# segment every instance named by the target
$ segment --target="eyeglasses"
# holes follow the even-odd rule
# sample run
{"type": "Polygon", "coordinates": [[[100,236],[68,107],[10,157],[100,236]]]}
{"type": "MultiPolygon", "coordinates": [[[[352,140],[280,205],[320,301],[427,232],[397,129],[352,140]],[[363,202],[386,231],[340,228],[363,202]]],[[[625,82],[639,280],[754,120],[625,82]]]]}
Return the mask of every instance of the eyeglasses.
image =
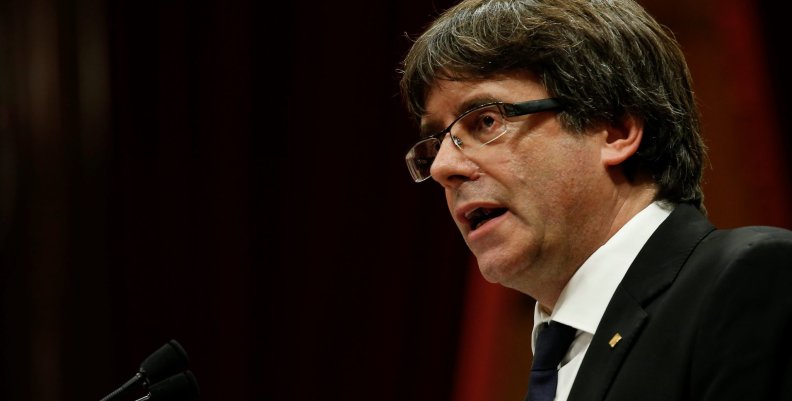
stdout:
{"type": "Polygon", "coordinates": [[[476,106],[464,112],[453,121],[448,127],[441,131],[427,136],[415,144],[408,152],[405,158],[408,169],[415,182],[422,182],[429,178],[431,166],[439,151],[442,142],[448,133],[452,141],[461,151],[482,147],[496,140],[508,132],[507,122],[510,118],[535,113],[558,110],[563,108],[562,102],[556,98],[548,98],[517,103],[492,102],[476,106]]]}

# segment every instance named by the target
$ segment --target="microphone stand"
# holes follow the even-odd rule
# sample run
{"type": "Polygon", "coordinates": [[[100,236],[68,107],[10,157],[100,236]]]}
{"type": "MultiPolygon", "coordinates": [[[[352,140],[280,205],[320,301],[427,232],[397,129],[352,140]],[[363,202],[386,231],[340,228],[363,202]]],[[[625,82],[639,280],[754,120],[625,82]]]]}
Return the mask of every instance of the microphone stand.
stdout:
{"type": "Polygon", "coordinates": [[[190,370],[179,373],[152,385],[148,388],[149,393],[135,401],[191,401],[197,399],[199,395],[199,390],[197,382],[194,375],[190,370]]]}
{"type": "Polygon", "coordinates": [[[139,372],[120,387],[115,390],[100,400],[101,401],[110,401],[119,395],[126,392],[129,388],[136,384],[140,381],[145,379],[142,373],[139,372]]]}

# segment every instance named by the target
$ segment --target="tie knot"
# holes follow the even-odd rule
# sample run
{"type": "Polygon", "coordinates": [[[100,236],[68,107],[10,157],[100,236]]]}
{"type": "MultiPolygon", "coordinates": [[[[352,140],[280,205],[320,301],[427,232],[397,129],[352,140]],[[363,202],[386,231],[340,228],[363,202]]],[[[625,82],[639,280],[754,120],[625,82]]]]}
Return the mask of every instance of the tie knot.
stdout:
{"type": "Polygon", "coordinates": [[[568,350],[575,337],[576,329],[559,322],[551,321],[549,323],[545,323],[537,338],[532,366],[532,370],[556,370],[559,364],[568,350]]]}

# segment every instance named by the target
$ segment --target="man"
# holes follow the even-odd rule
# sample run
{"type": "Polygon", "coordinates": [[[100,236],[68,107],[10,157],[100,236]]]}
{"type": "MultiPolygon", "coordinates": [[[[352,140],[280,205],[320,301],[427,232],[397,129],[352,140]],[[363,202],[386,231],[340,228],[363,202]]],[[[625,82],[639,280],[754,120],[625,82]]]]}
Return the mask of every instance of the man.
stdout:
{"type": "Polygon", "coordinates": [[[466,0],[442,14],[413,45],[404,62],[402,90],[409,110],[420,120],[421,140],[407,153],[407,165],[416,182],[431,178],[443,186],[450,212],[486,279],[520,291],[537,300],[533,342],[538,347],[564,336],[570,337],[550,369],[539,371],[536,349],[528,400],[792,400],[792,232],[763,226],[718,231],[705,219],[700,182],[704,152],[689,72],[677,43],[649,14],[631,0],[466,0]]]}

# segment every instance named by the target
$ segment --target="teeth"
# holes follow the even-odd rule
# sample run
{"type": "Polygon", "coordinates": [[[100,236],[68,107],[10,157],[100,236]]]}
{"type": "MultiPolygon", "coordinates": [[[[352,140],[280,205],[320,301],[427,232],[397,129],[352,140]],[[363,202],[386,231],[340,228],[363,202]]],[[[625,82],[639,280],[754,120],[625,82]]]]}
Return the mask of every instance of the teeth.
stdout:
{"type": "Polygon", "coordinates": [[[490,213],[492,209],[482,208],[476,208],[465,214],[465,218],[470,218],[475,215],[479,214],[484,215],[486,215],[490,213]]]}

